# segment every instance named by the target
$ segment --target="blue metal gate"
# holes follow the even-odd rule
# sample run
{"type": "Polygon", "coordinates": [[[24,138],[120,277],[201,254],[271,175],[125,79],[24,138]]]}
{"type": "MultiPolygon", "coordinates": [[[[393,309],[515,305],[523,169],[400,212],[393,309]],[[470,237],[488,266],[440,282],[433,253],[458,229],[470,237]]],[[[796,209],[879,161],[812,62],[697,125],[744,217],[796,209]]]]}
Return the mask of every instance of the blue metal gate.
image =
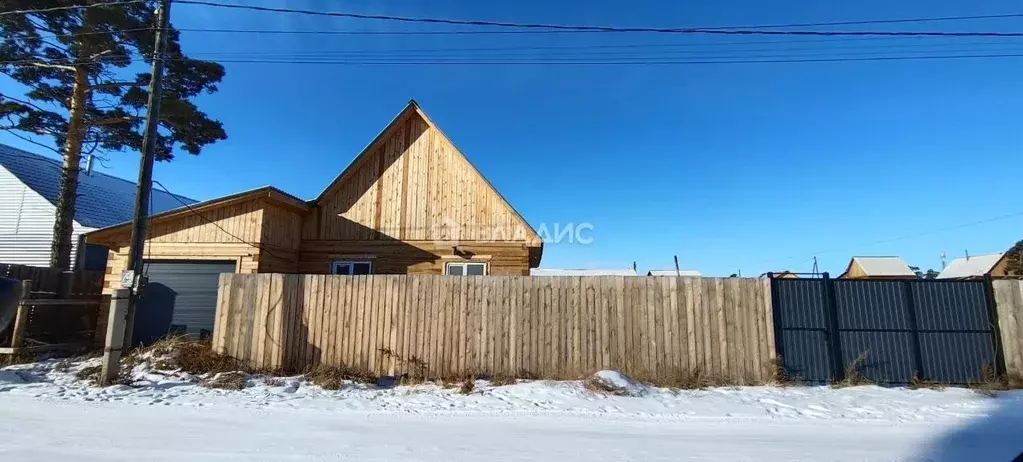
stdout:
{"type": "Polygon", "coordinates": [[[996,319],[989,281],[941,281],[920,279],[880,280],[830,279],[826,272],[823,278],[805,279],[772,279],[771,285],[778,353],[788,374],[816,384],[842,379],[847,368],[854,365],[859,374],[877,384],[907,384],[915,378],[953,384],[962,384],[982,381],[985,367],[996,373],[1001,371],[1002,359],[999,353],[996,319]]]}

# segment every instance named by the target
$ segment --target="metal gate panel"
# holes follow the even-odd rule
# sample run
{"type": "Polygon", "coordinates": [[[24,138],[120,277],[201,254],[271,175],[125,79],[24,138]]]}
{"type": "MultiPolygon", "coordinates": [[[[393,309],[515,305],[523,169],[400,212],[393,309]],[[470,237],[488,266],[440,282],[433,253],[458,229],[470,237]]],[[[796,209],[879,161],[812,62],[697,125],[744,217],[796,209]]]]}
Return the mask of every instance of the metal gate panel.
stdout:
{"type": "Polygon", "coordinates": [[[915,279],[891,280],[832,280],[825,275],[822,279],[772,279],[772,298],[779,354],[788,373],[814,383],[841,378],[848,367],[859,358],[855,368],[861,376],[880,384],[905,384],[916,378],[954,384],[963,384],[982,380],[984,367],[999,369],[995,328],[990,309],[990,292],[985,281],[942,281],[915,279]]]}

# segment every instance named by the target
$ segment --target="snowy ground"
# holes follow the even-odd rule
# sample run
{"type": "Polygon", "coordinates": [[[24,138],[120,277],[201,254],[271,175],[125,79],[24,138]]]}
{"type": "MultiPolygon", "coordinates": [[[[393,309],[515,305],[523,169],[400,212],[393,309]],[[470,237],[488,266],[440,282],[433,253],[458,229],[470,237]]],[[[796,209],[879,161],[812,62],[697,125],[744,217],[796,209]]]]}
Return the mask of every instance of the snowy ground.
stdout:
{"type": "Polygon", "coordinates": [[[526,382],[496,388],[480,380],[471,395],[431,385],[382,389],[354,384],[337,391],[323,390],[296,377],[269,386],[259,377],[250,378],[244,391],[206,389],[172,374],[137,373],[134,386],[92,387],[74,379],[74,372],[88,362],[58,373],[52,361],[0,369],[0,433],[0,460],[315,460],[332,459],[389,460],[796,460],[1010,460],[1023,450],[1023,392],[1003,393],[994,398],[963,389],[915,390],[859,387],[836,390],[820,387],[741,387],[679,392],[639,386],[628,396],[608,396],[587,391],[579,382],[526,382]]]}

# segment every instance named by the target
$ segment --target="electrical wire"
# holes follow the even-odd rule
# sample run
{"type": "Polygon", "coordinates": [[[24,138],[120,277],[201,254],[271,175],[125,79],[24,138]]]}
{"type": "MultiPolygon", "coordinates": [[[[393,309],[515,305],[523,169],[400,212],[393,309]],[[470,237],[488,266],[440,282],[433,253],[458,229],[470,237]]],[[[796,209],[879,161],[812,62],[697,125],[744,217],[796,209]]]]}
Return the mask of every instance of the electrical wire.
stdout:
{"type": "MultiPolygon", "coordinates": [[[[810,35],[833,36],[898,36],[1001,37],[1023,37],[1023,33],[1009,32],[928,32],[906,31],[791,31],[769,30],[773,28],[795,27],[795,25],[772,25],[767,27],[739,26],[716,28],[668,28],[600,26],[526,23],[416,17],[340,12],[335,12],[221,3],[202,0],[175,0],[179,4],[188,4],[230,9],[237,9],[266,12],[297,14],[355,19],[384,20],[397,22],[496,27],[523,29],[539,29],[573,31],[626,32],[639,32],[681,34],[756,35],[810,35]]],[[[950,20],[955,18],[922,18],[917,21],[931,19],[950,20]]],[[[814,23],[813,25],[829,25],[832,23],[814,23]]],[[[913,20],[884,20],[908,22],[913,20]]]]}
{"type": "MultiPolygon", "coordinates": [[[[363,57],[356,59],[325,58],[321,59],[295,59],[284,57],[276,59],[237,59],[227,58],[208,61],[224,64],[336,65],[344,66],[399,65],[570,65],[593,66],[644,65],[700,65],[723,64],[768,64],[846,62],[894,61],[965,59],[994,59],[1023,57],[1023,53],[996,53],[986,54],[929,55],[917,56],[876,56],[856,57],[844,56],[805,58],[798,55],[764,55],[742,56],[735,55],[715,56],[695,56],[690,59],[673,59],[669,57],[618,57],[603,60],[591,58],[584,60],[569,58],[490,59],[485,60],[457,57],[424,57],[386,58],[363,57]]],[[[0,65],[22,65],[45,64],[36,60],[16,60],[12,61],[0,61],[0,65]]],[[[77,65],[97,64],[103,61],[83,61],[72,64],[77,65]]],[[[185,58],[168,58],[167,61],[179,61],[185,58]]]]}
{"type": "Polygon", "coordinates": [[[100,7],[106,7],[132,4],[145,3],[146,0],[126,0],[124,1],[118,1],[78,5],[72,5],[46,8],[8,11],[0,12],[0,16],[6,16],[20,14],[30,14],[81,9],[100,7]]]}

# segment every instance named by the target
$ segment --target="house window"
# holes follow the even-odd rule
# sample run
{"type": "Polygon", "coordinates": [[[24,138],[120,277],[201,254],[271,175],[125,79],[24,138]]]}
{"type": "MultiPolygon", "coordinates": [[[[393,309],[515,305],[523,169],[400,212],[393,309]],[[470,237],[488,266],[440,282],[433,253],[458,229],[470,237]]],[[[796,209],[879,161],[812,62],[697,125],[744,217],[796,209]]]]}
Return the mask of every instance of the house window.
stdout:
{"type": "Polygon", "coordinates": [[[487,271],[487,263],[456,263],[447,263],[445,274],[457,276],[470,275],[486,275],[487,271]]]}
{"type": "Polygon", "coordinates": [[[331,265],[331,274],[342,275],[363,275],[372,274],[372,263],[367,261],[334,261],[331,265]]]}

